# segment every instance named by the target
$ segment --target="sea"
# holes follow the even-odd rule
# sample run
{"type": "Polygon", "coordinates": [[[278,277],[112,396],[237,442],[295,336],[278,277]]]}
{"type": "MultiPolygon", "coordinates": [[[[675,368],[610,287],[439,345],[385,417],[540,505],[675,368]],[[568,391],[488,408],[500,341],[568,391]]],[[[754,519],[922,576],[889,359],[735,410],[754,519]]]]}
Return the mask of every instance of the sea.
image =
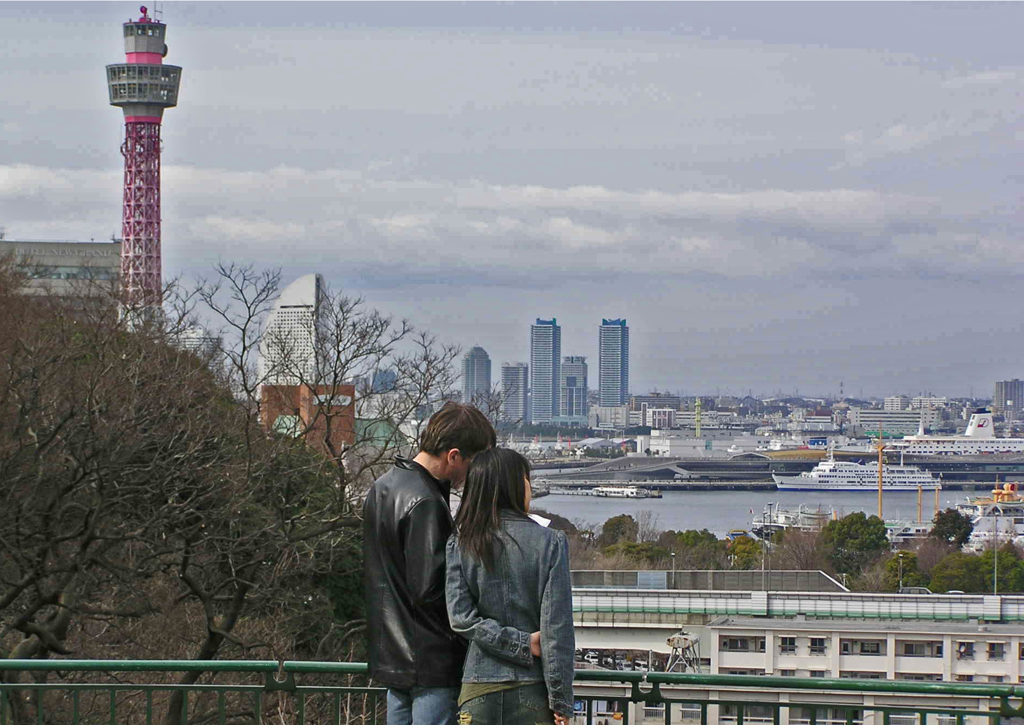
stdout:
{"type": "MultiPolygon", "coordinates": [[[[559,494],[550,494],[536,500],[531,508],[560,515],[575,523],[586,523],[590,529],[597,529],[609,518],[622,514],[636,515],[643,511],[651,511],[656,518],[656,527],[662,530],[707,529],[722,538],[733,529],[749,530],[755,517],[760,518],[769,506],[795,510],[802,505],[806,509],[828,511],[834,508],[840,517],[860,510],[870,515],[877,513],[877,494],[873,492],[835,492],[767,491],[665,491],[661,499],[654,498],[630,500],[559,494]]],[[[886,492],[883,507],[884,518],[917,521],[917,492],[886,492]]],[[[948,508],[963,500],[966,494],[959,491],[942,491],[940,495],[940,509],[948,508]]],[[[934,491],[924,491],[921,516],[930,522],[934,514],[934,491]]]]}

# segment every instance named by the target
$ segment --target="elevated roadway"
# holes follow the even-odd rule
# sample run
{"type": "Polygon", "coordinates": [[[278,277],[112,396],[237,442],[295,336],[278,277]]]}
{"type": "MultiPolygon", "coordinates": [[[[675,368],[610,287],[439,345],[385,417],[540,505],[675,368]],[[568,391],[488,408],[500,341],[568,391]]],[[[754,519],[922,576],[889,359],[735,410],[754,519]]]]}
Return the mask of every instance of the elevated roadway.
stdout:
{"type": "Polygon", "coordinates": [[[666,651],[665,639],[678,630],[685,629],[699,636],[706,634],[705,625],[716,617],[728,615],[772,619],[857,619],[948,622],[952,621],[1017,624],[1024,623],[1024,595],[913,595],[836,592],[823,593],[803,592],[727,591],[573,587],[573,615],[579,647],[622,649],[650,649],[666,651]]]}

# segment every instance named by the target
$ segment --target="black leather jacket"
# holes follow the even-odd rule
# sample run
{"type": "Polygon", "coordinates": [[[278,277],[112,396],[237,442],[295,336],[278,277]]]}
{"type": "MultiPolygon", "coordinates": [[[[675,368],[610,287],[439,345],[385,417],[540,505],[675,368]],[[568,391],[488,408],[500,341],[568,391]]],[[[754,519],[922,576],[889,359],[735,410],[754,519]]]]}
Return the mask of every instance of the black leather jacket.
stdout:
{"type": "Polygon", "coordinates": [[[379,683],[394,689],[407,690],[413,687],[454,687],[460,684],[467,643],[450,629],[445,596],[445,546],[454,528],[449,506],[450,485],[433,478],[426,469],[410,460],[397,458],[393,467],[377,480],[367,496],[364,506],[364,587],[367,618],[368,659],[370,675],[379,683]]]}

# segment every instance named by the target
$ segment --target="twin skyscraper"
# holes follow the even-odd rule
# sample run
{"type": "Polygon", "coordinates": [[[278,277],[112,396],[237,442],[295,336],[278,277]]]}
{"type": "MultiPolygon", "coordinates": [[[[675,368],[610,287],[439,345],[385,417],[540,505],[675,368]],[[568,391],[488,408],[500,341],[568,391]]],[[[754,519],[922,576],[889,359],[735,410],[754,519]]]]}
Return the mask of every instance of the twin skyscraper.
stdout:
{"type": "MultiPolygon", "coordinates": [[[[502,365],[502,417],[507,421],[586,426],[588,422],[588,368],[586,356],[562,356],[561,329],[556,319],[544,320],[538,318],[530,329],[530,363],[506,363],[502,365]]],[[[599,329],[599,406],[620,406],[629,403],[629,330],[625,319],[603,319],[599,329]]],[[[477,362],[484,364],[477,347],[464,358],[464,382],[475,377],[477,362]],[[475,354],[477,358],[470,363],[470,356],[475,354]]],[[[486,361],[489,374],[490,359],[486,361]]]]}

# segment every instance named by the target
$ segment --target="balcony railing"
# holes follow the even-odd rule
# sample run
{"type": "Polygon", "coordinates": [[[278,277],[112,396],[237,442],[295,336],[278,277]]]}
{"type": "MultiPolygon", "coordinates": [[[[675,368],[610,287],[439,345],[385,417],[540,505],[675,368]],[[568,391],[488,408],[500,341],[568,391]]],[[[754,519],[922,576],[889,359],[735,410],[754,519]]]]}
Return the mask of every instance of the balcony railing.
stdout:
{"type": "MultiPolygon", "coordinates": [[[[359,663],[244,661],[152,661],[0,660],[0,725],[38,724],[109,725],[205,725],[290,724],[376,725],[385,722],[386,690],[366,685],[366,665],[359,663]]],[[[1024,717],[1024,687],[1007,684],[982,684],[631,672],[584,670],[576,672],[576,725],[817,725],[998,725],[1001,717],[1024,717]]]]}

